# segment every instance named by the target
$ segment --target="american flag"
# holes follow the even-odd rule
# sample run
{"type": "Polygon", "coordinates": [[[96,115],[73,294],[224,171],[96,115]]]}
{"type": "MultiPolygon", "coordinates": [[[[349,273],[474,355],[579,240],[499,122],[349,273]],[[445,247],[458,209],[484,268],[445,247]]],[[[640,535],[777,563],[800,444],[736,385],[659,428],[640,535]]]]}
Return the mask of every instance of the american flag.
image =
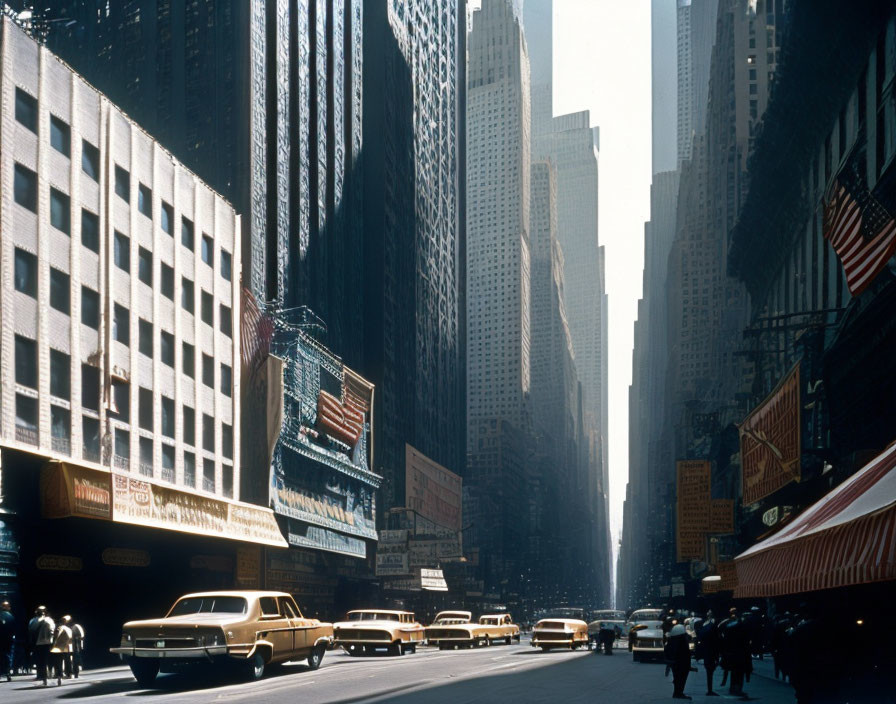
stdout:
{"type": "Polygon", "coordinates": [[[269,352],[273,333],[273,321],[262,312],[257,303],[254,296],[247,288],[242,287],[242,310],[240,330],[242,360],[250,374],[254,374],[264,361],[269,352]]]}
{"type": "Polygon", "coordinates": [[[893,167],[889,168],[887,174],[879,180],[873,191],[869,190],[866,179],[866,138],[863,130],[859,135],[851,153],[826,194],[824,212],[824,237],[829,240],[841,260],[849,289],[853,296],[858,296],[884,268],[896,249],[896,222],[894,218],[894,188],[893,167]]]}

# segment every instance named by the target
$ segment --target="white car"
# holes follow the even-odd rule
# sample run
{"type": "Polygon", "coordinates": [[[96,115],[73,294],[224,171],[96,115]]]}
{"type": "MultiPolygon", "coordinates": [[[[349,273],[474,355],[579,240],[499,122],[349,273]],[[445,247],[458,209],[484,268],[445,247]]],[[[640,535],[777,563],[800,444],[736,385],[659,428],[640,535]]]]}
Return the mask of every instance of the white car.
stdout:
{"type": "Polygon", "coordinates": [[[663,641],[662,622],[663,613],[661,609],[641,609],[632,613],[629,619],[629,638],[634,662],[640,662],[654,658],[662,658],[664,645],[663,641]]]}

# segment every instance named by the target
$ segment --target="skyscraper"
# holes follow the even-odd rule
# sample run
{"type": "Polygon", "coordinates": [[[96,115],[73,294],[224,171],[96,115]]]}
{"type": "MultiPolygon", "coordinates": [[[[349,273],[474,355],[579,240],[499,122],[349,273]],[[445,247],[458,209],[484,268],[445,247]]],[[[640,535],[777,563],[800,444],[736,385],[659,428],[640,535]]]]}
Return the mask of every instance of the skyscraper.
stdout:
{"type": "Polygon", "coordinates": [[[530,120],[529,61],[519,15],[508,0],[484,0],[482,8],[474,13],[469,42],[467,122],[467,353],[468,471],[465,480],[465,516],[472,525],[469,547],[479,547],[485,588],[517,589],[522,556],[518,551],[527,533],[523,494],[528,418],[526,399],[530,384],[530,253],[529,228],[530,170],[530,120]]]}
{"type": "Polygon", "coordinates": [[[523,9],[524,26],[530,59],[531,81],[531,119],[533,136],[541,134],[550,130],[553,113],[552,87],[553,65],[553,0],[526,0],[523,9]]]}
{"type": "Polygon", "coordinates": [[[351,364],[359,362],[362,331],[361,179],[358,170],[361,148],[362,0],[140,0],[46,0],[43,19],[72,21],[50,23],[47,45],[107,95],[187,165],[230,200],[243,218],[244,282],[257,297],[285,306],[307,305],[328,324],[327,344],[351,364]]]}
{"type": "Polygon", "coordinates": [[[364,371],[377,384],[378,415],[386,420],[377,425],[375,465],[385,477],[383,509],[404,505],[406,442],[448,469],[462,474],[465,463],[464,347],[465,191],[464,150],[466,38],[466,3],[455,0],[418,0],[409,3],[390,0],[366,0],[364,7],[364,192],[365,293],[364,298],[364,371]]]}

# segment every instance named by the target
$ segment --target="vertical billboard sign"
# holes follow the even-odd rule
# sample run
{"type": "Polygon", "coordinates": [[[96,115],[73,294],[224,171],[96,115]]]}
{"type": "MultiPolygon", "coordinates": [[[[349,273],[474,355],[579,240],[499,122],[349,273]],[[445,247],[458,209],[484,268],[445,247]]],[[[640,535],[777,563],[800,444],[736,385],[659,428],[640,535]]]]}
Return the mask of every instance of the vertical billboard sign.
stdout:
{"type": "Polygon", "coordinates": [[[705,537],[710,530],[711,518],[711,464],[707,461],[677,461],[677,561],[706,560],[705,537]]]}
{"type": "Polygon", "coordinates": [[[744,505],[752,504],[770,495],[792,481],[799,481],[801,476],[800,459],[801,448],[800,431],[800,366],[799,361],[764,401],[748,415],[739,428],[740,436],[742,471],[742,492],[744,505]]]}

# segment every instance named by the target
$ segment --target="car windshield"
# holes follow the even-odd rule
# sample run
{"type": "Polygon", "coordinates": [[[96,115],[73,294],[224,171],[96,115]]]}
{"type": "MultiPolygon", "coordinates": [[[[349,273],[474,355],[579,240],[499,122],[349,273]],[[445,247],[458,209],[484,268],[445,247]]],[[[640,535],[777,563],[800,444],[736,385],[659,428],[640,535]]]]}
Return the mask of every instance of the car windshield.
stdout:
{"type": "Polygon", "coordinates": [[[245,598],[233,596],[212,595],[199,597],[189,597],[181,599],[173,606],[168,615],[168,617],[202,613],[219,613],[244,614],[247,610],[247,602],[245,598]]]}
{"type": "Polygon", "coordinates": [[[642,610],[634,612],[630,618],[630,620],[634,622],[655,621],[661,620],[661,610],[642,610]]]}
{"type": "Polygon", "coordinates": [[[612,610],[595,611],[593,615],[593,620],[625,620],[625,616],[624,612],[612,610]]]}
{"type": "Polygon", "coordinates": [[[349,612],[347,616],[349,621],[387,620],[388,621],[399,621],[400,617],[398,613],[380,612],[365,612],[357,611],[355,612],[349,612]]]}

